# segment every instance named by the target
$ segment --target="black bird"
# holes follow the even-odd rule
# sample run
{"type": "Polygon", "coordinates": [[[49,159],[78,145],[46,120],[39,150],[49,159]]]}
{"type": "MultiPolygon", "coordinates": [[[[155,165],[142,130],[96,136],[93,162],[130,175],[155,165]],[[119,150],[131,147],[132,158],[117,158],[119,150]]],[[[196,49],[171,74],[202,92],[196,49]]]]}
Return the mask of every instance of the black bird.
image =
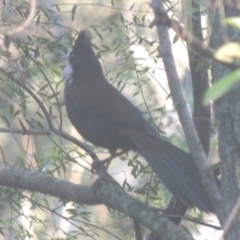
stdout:
{"type": "Polygon", "coordinates": [[[195,206],[206,212],[213,212],[213,208],[208,196],[204,188],[195,163],[191,155],[183,151],[170,143],[159,136],[155,130],[146,119],[145,120],[138,108],[136,107],[115,88],[109,84],[104,76],[101,65],[93,50],[89,31],[81,31],[69,56],[69,62],[64,70],[65,90],[65,101],[67,113],[70,120],[79,133],[88,141],[100,147],[108,149],[113,156],[119,148],[125,152],[131,150],[136,151],[142,155],[151,167],[155,173],[171,193],[177,197],[189,206],[195,206]]]}

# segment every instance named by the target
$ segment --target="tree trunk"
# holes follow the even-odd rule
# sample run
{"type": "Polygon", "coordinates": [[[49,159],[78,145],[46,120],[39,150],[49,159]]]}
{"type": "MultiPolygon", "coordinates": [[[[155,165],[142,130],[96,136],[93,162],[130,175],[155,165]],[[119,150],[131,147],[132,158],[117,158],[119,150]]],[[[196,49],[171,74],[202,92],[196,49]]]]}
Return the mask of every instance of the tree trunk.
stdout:
{"type": "MultiPolygon", "coordinates": [[[[224,211],[225,219],[221,219],[221,222],[225,222],[237,200],[239,196],[240,184],[240,88],[237,88],[225,95],[215,103],[214,108],[218,131],[219,151],[221,162],[221,184],[220,189],[222,197],[222,207],[224,211]]],[[[240,41],[240,32],[235,28],[222,26],[222,21],[224,16],[220,15],[225,11],[225,17],[239,16],[239,12],[236,5],[232,1],[228,6],[229,2],[225,2],[225,5],[218,8],[212,5],[211,14],[210,12],[211,20],[212,35],[211,38],[211,47],[216,49],[221,45],[225,43],[227,38],[231,41],[240,41]]],[[[238,240],[240,235],[240,216],[238,212],[225,239],[228,240],[238,240]]],[[[213,82],[229,74],[232,70],[213,62],[212,67],[212,74],[213,82]]]]}

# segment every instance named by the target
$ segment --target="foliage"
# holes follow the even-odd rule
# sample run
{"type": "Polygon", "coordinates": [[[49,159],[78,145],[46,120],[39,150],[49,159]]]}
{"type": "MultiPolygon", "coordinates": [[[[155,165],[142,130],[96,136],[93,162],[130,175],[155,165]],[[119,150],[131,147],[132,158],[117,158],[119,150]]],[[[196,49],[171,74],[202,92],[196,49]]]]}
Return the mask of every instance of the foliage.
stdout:
{"type": "MultiPolygon", "coordinates": [[[[145,116],[156,128],[159,133],[164,135],[167,130],[169,139],[185,149],[186,145],[182,140],[182,132],[177,121],[176,115],[163,71],[163,67],[158,50],[159,46],[157,39],[156,31],[149,30],[147,26],[153,17],[153,13],[149,11],[150,7],[143,3],[139,4],[125,1],[110,1],[108,5],[100,4],[101,1],[71,4],[66,1],[38,1],[32,22],[15,34],[11,31],[24,24],[31,12],[31,7],[28,3],[15,0],[4,6],[2,24],[5,28],[2,31],[0,79],[0,126],[1,138],[0,151],[1,155],[0,162],[1,167],[7,167],[16,166],[37,172],[41,172],[79,184],[92,184],[97,176],[92,177],[91,160],[87,154],[72,142],[64,138],[63,133],[69,133],[77,138],[80,138],[68,121],[64,106],[62,72],[66,62],[66,56],[73,44],[75,37],[80,29],[87,28],[91,31],[96,52],[101,62],[108,81],[130,98],[141,110],[145,116]],[[48,131],[52,126],[60,132],[58,136],[48,131]],[[21,86],[14,82],[13,78],[21,82],[21,86]],[[11,74],[6,75],[4,70],[11,74]]],[[[0,233],[3,239],[105,239],[133,239],[134,234],[132,221],[118,212],[103,207],[92,207],[79,205],[35,192],[28,192],[24,190],[0,187],[0,202],[1,212],[0,233]]],[[[110,174],[117,177],[124,190],[142,201],[152,206],[161,208],[166,206],[166,200],[169,196],[145,162],[135,152],[120,157],[120,161],[111,162],[110,174]]],[[[206,101],[220,97],[227,91],[231,89],[239,78],[239,69],[225,78],[225,82],[221,82],[206,94],[206,101]]],[[[106,151],[95,147],[91,146],[101,159],[106,158],[106,151]]],[[[179,47],[179,40],[173,37],[174,46],[179,47]]],[[[185,69],[181,67],[179,71],[185,74],[185,69]]],[[[204,217],[198,212],[200,219],[204,217]]],[[[178,60],[182,57],[181,52],[178,60]]],[[[185,224],[187,230],[189,225],[185,224]]],[[[195,229],[195,225],[190,228],[195,229]]]]}
{"type": "MultiPolygon", "coordinates": [[[[112,1],[109,7],[96,5],[96,3],[86,5],[61,3],[50,6],[45,2],[38,2],[35,15],[30,24],[16,35],[8,34],[8,30],[14,29],[18,23],[24,23],[29,16],[30,5],[14,1],[4,9],[6,14],[11,13],[14,19],[6,19],[6,33],[2,35],[1,59],[2,63],[1,68],[8,71],[24,85],[21,87],[12,81],[11,77],[2,74],[0,83],[1,95],[0,105],[1,109],[1,128],[9,130],[8,134],[2,133],[1,140],[1,166],[16,166],[34,171],[41,171],[59,178],[63,178],[78,183],[94,182],[91,178],[91,161],[82,150],[60,136],[44,133],[49,127],[50,121],[56,129],[68,132],[73,130],[67,119],[64,106],[62,72],[66,61],[64,56],[70,51],[80,25],[91,29],[95,45],[95,49],[102,62],[103,67],[109,81],[122,91],[126,91],[139,106],[146,111],[146,104],[150,114],[145,115],[158,126],[161,122],[158,116],[162,114],[162,108],[156,105],[155,97],[149,98],[153,94],[146,74],[157,70],[147,66],[145,59],[136,59],[129,46],[144,46],[150,54],[151,58],[156,60],[158,44],[152,38],[143,35],[151,15],[147,15],[146,8],[141,12],[129,9],[122,12],[124,6],[119,2],[112,1]],[[105,12],[107,18],[102,18],[100,13],[96,14],[92,19],[88,19],[89,15],[93,16],[96,12],[105,12]],[[40,102],[36,102],[25,88],[29,88],[40,102]],[[142,87],[147,94],[147,100],[143,103],[142,98],[143,91],[142,87]],[[35,131],[36,134],[27,134],[29,130],[35,131]],[[130,17],[125,18],[130,13],[130,17]]],[[[121,229],[127,235],[131,236],[133,231],[125,217],[112,212],[112,219],[98,219],[98,215],[108,214],[103,207],[98,210],[92,207],[80,206],[37,193],[2,187],[0,192],[1,196],[0,203],[2,210],[1,219],[1,233],[5,238],[20,239],[76,239],[80,236],[89,239],[104,238],[112,232],[117,232],[121,229]]],[[[127,179],[122,173],[121,179],[124,189],[146,201],[146,192],[154,205],[162,201],[156,190],[159,183],[155,181],[149,186],[150,170],[138,156],[130,155],[122,157],[132,169],[131,174],[127,173],[127,179]],[[129,181],[129,177],[138,179],[139,184],[129,181]]],[[[125,163],[113,163],[114,167],[125,169],[125,163]]],[[[101,149],[94,148],[101,156],[105,156],[101,149]]]]}
{"type": "MultiPolygon", "coordinates": [[[[215,101],[222,97],[222,96],[230,91],[235,88],[239,86],[240,77],[239,73],[240,75],[239,69],[232,72],[228,75],[220,79],[215,83],[213,85],[211,88],[209,88],[205,94],[204,101],[205,104],[209,103],[210,100],[215,101]]],[[[214,55],[216,59],[217,59],[230,64],[236,62],[240,63],[240,44],[237,42],[230,42],[223,45],[216,51],[214,55]]],[[[223,21],[227,24],[237,28],[240,28],[240,18],[234,17],[236,18],[227,18],[223,21]]]]}

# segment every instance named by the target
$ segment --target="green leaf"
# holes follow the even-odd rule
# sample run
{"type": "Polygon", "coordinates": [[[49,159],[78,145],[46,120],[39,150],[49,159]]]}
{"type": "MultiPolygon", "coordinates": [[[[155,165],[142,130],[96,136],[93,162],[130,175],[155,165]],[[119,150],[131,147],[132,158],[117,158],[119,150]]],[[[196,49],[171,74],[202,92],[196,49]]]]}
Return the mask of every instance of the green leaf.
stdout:
{"type": "Polygon", "coordinates": [[[124,18],[122,14],[121,13],[120,18],[121,22],[124,24],[124,18]]]}
{"type": "Polygon", "coordinates": [[[23,110],[20,109],[18,110],[13,113],[13,116],[17,117],[15,116],[19,115],[19,113],[23,110]]]}
{"type": "Polygon", "coordinates": [[[203,101],[203,102],[206,106],[210,101],[210,100],[215,101],[231,90],[236,87],[236,85],[240,83],[240,69],[239,69],[235,71],[217,81],[213,86],[206,91],[203,101]]]}
{"type": "Polygon", "coordinates": [[[51,19],[47,10],[48,9],[41,9],[46,18],[49,20],[51,19]]]}
{"type": "Polygon", "coordinates": [[[135,3],[133,3],[130,7],[129,9],[130,11],[133,10],[133,9],[135,5],[135,3]]]}
{"type": "Polygon", "coordinates": [[[61,13],[61,11],[57,3],[55,6],[58,12],[61,13]]]}
{"type": "Polygon", "coordinates": [[[36,25],[39,26],[41,19],[41,14],[39,14],[37,18],[36,25]]]}
{"type": "Polygon", "coordinates": [[[21,120],[18,121],[20,125],[25,132],[27,131],[27,129],[21,120]]]}
{"type": "Polygon", "coordinates": [[[178,35],[176,33],[173,40],[173,44],[175,44],[179,39],[178,35]]]}
{"type": "Polygon", "coordinates": [[[75,17],[76,12],[78,5],[77,4],[73,5],[73,7],[71,13],[71,20],[73,21],[75,17]]]}
{"type": "Polygon", "coordinates": [[[11,41],[11,38],[10,37],[6,35],[5,37],[4,35],[4,45],[6,49],[8,49],[10,45],[11,41]]]}
{"type": "Polygon", "coordinates": [[[231,42],[223,45],[215,52],[214,57],[219,60],[223,62],[230,63],[232,63],[236,61],[236,60],[240,61],[240,43],[236,42],[231,42]]]}
{"type": "Polygon", "coordinates": [[[8,128],[10,128],[10,124],[8,120],[5,116],[0,116],[6,124],[8,128]]]}
{"type": "Polygon", "coordinates": [[[232,26],[237,28],[240,29],[240,18],[238,17],[230,17],[232,18],[227,18],[224,20],[222,21],[225,23],[232,26]]]}
{"type": "Polygon", "coordinates": [[[49,85],[47,82],[46,84],[42,86],[39,90],[39,92],[45,90],[49,85]]]}

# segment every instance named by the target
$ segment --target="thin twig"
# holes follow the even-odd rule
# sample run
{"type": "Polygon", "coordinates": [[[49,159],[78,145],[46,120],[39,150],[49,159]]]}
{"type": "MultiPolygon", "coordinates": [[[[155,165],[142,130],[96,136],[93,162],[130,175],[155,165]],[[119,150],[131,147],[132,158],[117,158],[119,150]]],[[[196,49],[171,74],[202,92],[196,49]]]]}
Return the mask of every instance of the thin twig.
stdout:
{"type": "Polygon", "coordinates": [[[155,26],[165,26],[173,29],[179,37],[185,41],[191,46],[200,52],[207,57],[232,69],[239,68],[240,64],[235,62],[231,63],[228,62],[223,59],[219,59],[214,56],[214,55],[216,51],[202,42],[186,30],[184,26],[176,19],[172,18],[169,17],[164,9],[156,8],[151,5],[152,9],[154,7],[155,17],[151,23],[149,24],[149,28],[151,28],[155,26]]]}
{"type": "Polygon", "coordinates": [[[5,35],[13,35],[18,33],[22,31],[28,27],[31,23],[33,18],[35,17],[36,9],[36,0],[31,0],[30,5],[30,11],[28,16],[25,22],[24,22],[19,26],[11,30],[1,29],[0,30],[1,33],[5,35]]]}
{"type": "Polygon", "coordinates": [[[232,209],[223,227],[223,233],[221,237],[220,236],[219,240],[224,239],[230,228],[233,221],[237,215],[239,211],[240,207],[240,197],[239,197],[236,203],[232,209]]]}

